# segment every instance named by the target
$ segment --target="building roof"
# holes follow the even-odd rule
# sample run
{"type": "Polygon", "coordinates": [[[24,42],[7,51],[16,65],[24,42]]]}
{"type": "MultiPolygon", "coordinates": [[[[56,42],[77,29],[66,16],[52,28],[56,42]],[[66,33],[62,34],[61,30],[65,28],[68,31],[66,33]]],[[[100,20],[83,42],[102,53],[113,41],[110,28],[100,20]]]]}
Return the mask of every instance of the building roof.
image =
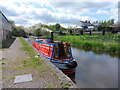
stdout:
{"type": "Polygon", "coordinates": [[[76,26],[78,27],[74,27],[77,28],[84,28],[80,26],[76,26]]]}
{"type": "Polygon", "coordinates": [[[5,19],[9,22],[9,21],[4,14],[0,11],[0,12],[2,15],[2,17],[3,15],[5,19]]]}
{"type": "Polygon", "coordinates": [[[82,23],[90,23],[90,21],[79,21],[82,23]]]}
{"type": "Polygon", "coordinates": [[[109,26],[112,27],[120,27],[120,23],[116,23],[112,25],[109,26]]]}

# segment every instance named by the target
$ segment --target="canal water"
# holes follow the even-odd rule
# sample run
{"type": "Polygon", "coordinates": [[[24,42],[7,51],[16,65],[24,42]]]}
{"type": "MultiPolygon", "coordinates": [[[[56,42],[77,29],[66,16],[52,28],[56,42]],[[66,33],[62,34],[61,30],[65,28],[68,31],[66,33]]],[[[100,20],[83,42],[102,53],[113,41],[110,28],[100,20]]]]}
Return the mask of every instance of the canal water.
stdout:
{"type": "Polygon", "coordinates": [[[72,47],[72,52],[74,57],[77,61],[78,65],[76,69],[75,79],[76,85],[80,88],[118,88],[118,60],[120,60],[119,58],[110,56],[111,55],[105,54],[97,54],[92,51],[87,51],[75,48],[72,47]]]}

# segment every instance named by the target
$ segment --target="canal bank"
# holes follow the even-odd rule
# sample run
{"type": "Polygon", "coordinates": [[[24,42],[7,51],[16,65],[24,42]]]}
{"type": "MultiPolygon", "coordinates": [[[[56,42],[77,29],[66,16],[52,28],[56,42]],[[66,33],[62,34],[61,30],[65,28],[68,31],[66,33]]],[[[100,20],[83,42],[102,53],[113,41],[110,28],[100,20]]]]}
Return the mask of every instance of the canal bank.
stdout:
{"type": "MultiPolygon", "coordinates": [[[[2,60],[2,78],[2,88],[74,88],[76,87],[75,84],[70,81],[70,79],[65,76],[64,75],[61,71],[60,73],[59,70],[55,69],[56,73],[54,73],[51,68],[54,68],[56,68],[50,64],[46,65],[44,62],[40,61],[33,61],[27,51],[25,51],[22,49],[23,47],[20,40],[17,38],[13,43],[10,48],[3,50],[2,55],[3,53],[2,60]],[[25,75],[26,74],[32,74],[32,78],[33,80],[29,82],[18,83],[16,84],[13,83],[15,78],[15,76],[21,75],[25,75]],[[56,75],[57,72],[62,74],[58,74],[59,76],[56,75]],[[60,80],[60,77],[64,79],[60,80]],[[52,67],[48,67],[49,65],[52,67]],[[70,84],[69,82],[71,82],[71,86],[70,84]],[[63,77],[62,75],[63,74],[63,77]]],[[[31,56],[34,57],[36,56],[31,56]]],[[[37,56],[37,53],[36,54],[37,56]]]]}

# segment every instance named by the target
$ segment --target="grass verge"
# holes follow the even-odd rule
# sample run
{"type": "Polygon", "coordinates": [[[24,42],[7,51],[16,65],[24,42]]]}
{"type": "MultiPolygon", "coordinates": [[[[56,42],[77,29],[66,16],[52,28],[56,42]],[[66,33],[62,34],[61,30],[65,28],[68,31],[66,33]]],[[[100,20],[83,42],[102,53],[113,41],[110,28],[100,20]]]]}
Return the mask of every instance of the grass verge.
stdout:
{"type": "Polygon", "coordinates": [[[67,83],[62,82],[62,84],[61,82],[62,88],[69,88],[70,85],[67,83]]]}
{"type": "Polygon", "coordinates": [[[47,85],[47,88],[55,88],[55,85],[51,83],[47,85]]]}
{"type": "Polygon", "coordinates": [[[35,66],[41,66],[43,62],[44,61],[39,58],[37,58],[35,57],[36,53],[35,53],[33,48],[30,46],[29,45],[22,37],[19,37],[20,40],[22,44],[23,45],[21,49],[24,49],[22,50],[27,51],[27,54],[29,54],[31,61],[28,62],[26,61],[23,62],[25,67],[29,65],[35,64],[33,65],[35,66]]]}

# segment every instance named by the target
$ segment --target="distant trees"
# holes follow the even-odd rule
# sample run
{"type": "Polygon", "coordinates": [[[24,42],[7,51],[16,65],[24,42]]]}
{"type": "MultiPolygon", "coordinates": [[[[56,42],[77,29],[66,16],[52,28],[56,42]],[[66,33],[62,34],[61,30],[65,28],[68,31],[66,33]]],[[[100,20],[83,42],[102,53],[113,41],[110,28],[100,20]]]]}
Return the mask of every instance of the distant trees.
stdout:
{"type": "Polygon", "coordinates": [[[18,36],[18,31],[16,27],[13,27],[12,34],[12,36],[18,36]]]}
{"type": "Polygon", "coordinates": [[[97,23],[98,24],[102,24],[102,26],[99,26],[98,30],[100,31],[103,30],[107,31],[111,31],[111,28],[109,26],[113,24],[114,24],[114,19],[111,19],[107,21],[105,20],[106,21],[101,20],[103,21],[97,21],[93,22],[93,24],[97,23]]]}
{"type": "Polygon", "coordinates": [[[113,24],[114,24],[114,19],[111,19],[107,21],[105,20],[106,21],[101,20],[103,21],[97,21],[93,22],[93,24],[98,23],[98,24],[102,24],[104,27],[108,27],[113,24]]]}
{"type": "Polygon", "coordinates": [[[33,36],[34,35],[38,37],[39,36],[43,36],[44,35],[49,37],[50,36],[50,32],[43,30],[40,28],[38,29],[37,29],[33,32],[33,36]]]}
{"type": "Polygon", "coordinates": [[[13,30],[12,31],[12,35],[15,36],[21,36],[26,37],[28,34],[38,36],[43,36],[44,35],[48,37],[50,36],[50,31],[62,31],[60,32],[65,31],[67,30],[67,29],[63,27],[58,23],[57,23],[53,25],[47,25],[39,23],[27,28],[25,28],[22,26],[15,26],[14,21],[8,21],[12,24],[14,24],[13,30]]]}
{"type": "Polygon", "coordinates": [[[41,29],[38,29],[34,31],[34,35],[37,36],[41,36],[41,29]]]}
{"type": "Polygon", "coordinates": [[[9,24],[10,23],[12,24],[16,22],[9,20],[9,24]]]}
{"type": "Polygon", "coordinates": [[[61,27],[59,23],[56,23],[55,25],[56,31],[59,31],[60,27],[61,27]]]}
{"type": "Polygon", "coordinates": [[[26,33],[24,27],[22,26],[14,26],[13,28],[12,35],[15,36],[21,36],[26,37],[26,33]]]}
{"type": "Polygon", "coordinates": [[[55,25],[46,25],[45,28],[47,28],[53,31],[56,31],[55,25]]]}
{"type": "Polygon", "coordinates": [[[66,31],[67,29],[63,27],[58,23],[54,24],[56,25],[43,25],[43,27],[47,28],[53,31],[66,31]]]}

